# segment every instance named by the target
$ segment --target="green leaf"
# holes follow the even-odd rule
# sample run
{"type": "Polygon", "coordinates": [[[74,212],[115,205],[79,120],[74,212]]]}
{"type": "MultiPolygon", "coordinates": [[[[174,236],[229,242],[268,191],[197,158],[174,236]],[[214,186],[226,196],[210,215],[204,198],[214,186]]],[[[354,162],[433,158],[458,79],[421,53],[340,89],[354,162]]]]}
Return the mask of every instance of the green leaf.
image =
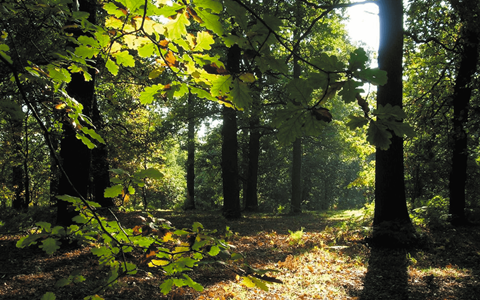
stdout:
{"type": "Polygon", "coordinates": [[[84,224],[88,222],[88,219],[81,215],[78,215],[74,217],[73,216],[72,220],[77,223],[80,224],[84,224]]]}
{"type": "Polygon", "coordinates": [[[348,80],[343,86],[342,90],[339,93],[345,103],[349,103],[355,101],[356,99],[356,95],[365,91],[362,89],[357,88],[363,85],[363,84],[364,83],[352,80],[348,80]]]}
{"type": "Polygon", "coordinates": [[[35,225],[42,228],[43,231],[49,233],[51,232],[51,223],[45,222],[36,222],[35,225]]]}
{"type": "Polygon", "coordinates": [[[41,300],[55,300],[56,298],[55,294],[51,292],[49,292],[45,293],[42,297],[41,300]]]}
{"type": "Polygon", "coordinates": [[[151,43],[148,43],[143,45],[137,50],[140,57],[146,58],[151,56],[155,53],[157,52],[157,48],[155,44],[151,43]]]}
{"type": "Polygon", "coordinates": [[[88,296],[83,299],[85,300],[103,300],[105,299],[97,295],[92,295],[94,296],[88,296]]]}
{"type": "Polygon", "coordinates": [[[161,291],[164,295],[168,294],[172,288],[173,284],[173,280],[171,279],[167,279],[160,285],[161,291]]]}
{"type": "Polygon", "coordinates": [[[27,247],[33,244],[36,244],[36,241],[41,238],[45,237],[45,234],[33,234],[23,237],[18,241],[17,240],[16,247],[18,248],[22,248],[27,247]]]}
{"type": "Polygon", "coordinates": [[[85,45],[79,45],[75,50],[75,54],[81,57],[86,58],[91,58],[95,55],[99,53],[99,50],[85,45]]]}
{"type": "Polygon", "coordinates": [[[54,253],[56,250],[60,249],[61,242],[55,239],[50,237],[42,241],[42,245],[39,246],[39,248],[42,248],[46,253],[50,255],[54,253]]]}
{"type": "Polygon", "coordinates": [[[206,10],[196,10],[197,14],[199,18],[203,21],[202,26],[212,31],[219,36],[222,36],[224,33],[223,26],[220,20],[219,16],[211,13],[206,10]]]}
{"type": "Polygon", "coordinates": [[[70,73],[66,69],[54,66],[55,65],[48,65],[47,68],[49,75],[52,79],[58,82],[64,82],[68,83],[71,81],[71,77],[70,73]]]}
{"type": "Polygon", "coordinates": [[[119,68],[117,64],[109,58],[108,59],[106,63],[106,67],[111,74],[115,76],[118,74],[119,68]]]}
{"type": "Polygon", "coordinates": [[[398,136],[401,137],[407,136],[408,137],[414,137],[417,135],[416,134],[413,127],[406,123],[401,122],[399,121],[395,121],[383,120],[382,123],[384,124],[398,136]]]}
{"type": "Polygon", "coordinates": [[[296,78],[292,80],[286,85],[286,90],[295,101],[300,103],[307,104],[309,103],[311,99],[311,95],[313,91],[313,87],[308,83],[310,82],[304,79],[296,78]]]}
{"type": "Polygon", "coordinates": [[[393,106],[389,103],[384,106],[379,104],[376,109],[372,112],[378,119],[387,120],[392,119],[400,121],[406,118],[407,116],[400,106],[393,106]]]}
{"type": "Polygon", "coordinates": [[[387,72],[383,70],[381,70],[377,68],[371,69],[370,68],[357,72],[353,74],[358,78],[371,83],[375,85],[381,85],[379,86],[386,84],[388,80],[387,76],[387,72]]]}
{"type": "Polygon", "coordinates": [[[190,23],[185,13],[183,11],[179,13],[178,13],[176,18],[167,23],[166,26],[168,34],[168,38],[172,40],[180,39],[187,34],[187,30],[186,27],[190,25],[190,23]]]}
{"type": "Polygon", "coordinates": [[[159,93],[159,91],[163,90],[164,88],[164,86],[160,84],[159,84],[148,87],[146,87],[144,91],[140,93],[140,97],[139,97],[141,104],[148,104],[152,103],[155,99],[155,95],[159,93]]]}
{"type": "Polygon", "coordinates": [[[253,101],[250,88],[246,84],[242,82],[237,78],[233,81],[233,84],[231,92],[232,101],[238,109],[242,110],[250,106],[253,101]]]}
{"type": "Polygon", "coordinates": [[[349,70],[354,71],[356,71],[360,69],[365,69],[365,65],[368,60],[368,57],[365,50],[363,48],[359,48],[352,52],[349,61],[349,70]]]}
{"type": "Polygon", "coordinates": [[[230,74],[225,76],[218,76],[212,83],[211,94],[216,97],[217,96],[223,96],[229,94],[232,81],[230,74]]]}
{"type": "Polygon", "coordinates": [[[127,50],[119,52],[113,54],[114,58],[115,57],[118,64],[128,67],[135,67],[135,61],[132,55],[131,56],[127,50]]]}
{"type": "Polygon", "coordinates": [[[242,276],[243,279],[242,284],[243,284],[248,287],[251,288],[255,287],[255,283],[252,281],[250,276],[242,276]]]}
{"type": "Polygon", "coordinates": [[[380,122],[371,120],[369,124],[369,127],[367,133],[367,141],[371,144],[381,149],[382,150],[387,150],[391,144],[391,140],[392,134],[388,131],[386,126],[380,122]]]}
{"type": "Polygon", "coordinates": [[[212,35],[206,31],[202,31],[198,33],[197,34],[196,45],[194,49],[196,51],[210,50],[211,49],[211,45],[214,44],[214,40],[212,35]]]}
{"type": "Polygon", "coordinates": [[[108,198],[112,198],[117,196],[121,194],[122,194],[123,190],[123,186],[119,184],[120,185],[115,185],[111,187],[108,187],[106,188],[104,193],[104,197],[108,198]]]}
{"type": "Polygon", "coordinates": [[[209,9],[211,12],[216,13],[221,13],[223,10],[223,6],[221,2],[216,0],[195,0],[192,2],[196,5],[194,6],[200,7],[205,9],[209,9]]]}
{"type": "Polygon", "coordinates": [[[116,16],[118,18],[126,16],[124,14],[114,3],[110,2],[103,6],[103,8],[107,11],[108,14],[116,16]]]}
{"type": "Polygon", "coordinates": [[[214,245],[214,247],[213,245],[208,253],[210,256],[215,256],[219,254],[220,252],[220,248],[218,246],[214,245]]]}
{"type": "Polygon", "coordinates": [[[77,133],[76,136],[76,138],[81,140],[83,144],[84,144],[90,149],[94,149],[96,147],[95,144],[92,143],[89,138],[88,138],[82,134],[77,133]]]}
{"type": "Polygon", "coordinates": [[[92,254],[96,255],[97,256],[108,256],[112,255],[111,249],[110,251],[106,246],[103,246],[99,248],[92,248],[91,250],[92,254]]]}
{"type": "Polygon", "coordinates": [[[202,285],[192,280],[188,275],[184,274],[182,274],[185,278],[186,285],[187,285],[195,290],[199,292],[202,292],[204,289],[202,285]]]}
{"type": "Polygon", "coordinates": [[[268,287],[264,281],[252,276],[250,276],[251,281],[254,282],[255,286],[263,290],[268,292],[268,287]]]}
{"type": "Polygon", "coordinates": [[[86,134],[90,135],[93,138],[99,142],[103,144],[105,144],[105,142],[103,138],[92,129],[90,129],[84,126],[81,130],[86,134]]]}
{"type": "Polygon", "coordinates": [[[163,177],[163,174],[158,170],[154,168],[148,168],[148,169],[137,171],[134,175],[134,177],[141,179],[145,178],[160,179],[163,177]]]}
{"type": "Polygon", "coordinates": [[[57,288],[65,286],[70,284],[71,282],[72,284],[72,281],[70,277],[66,278],[63,278],[59,280],[55,283],[55,287],[57,288]]]}
{"type": "Polygon", "coordinates": [[[360,128],[368,124],[368,120],[364,117],[354,116],[355,115],[351,115],[347,117],[351,120],[346,123],[346,124],[351,130],[355,130],[356,128],[360,128]]]}

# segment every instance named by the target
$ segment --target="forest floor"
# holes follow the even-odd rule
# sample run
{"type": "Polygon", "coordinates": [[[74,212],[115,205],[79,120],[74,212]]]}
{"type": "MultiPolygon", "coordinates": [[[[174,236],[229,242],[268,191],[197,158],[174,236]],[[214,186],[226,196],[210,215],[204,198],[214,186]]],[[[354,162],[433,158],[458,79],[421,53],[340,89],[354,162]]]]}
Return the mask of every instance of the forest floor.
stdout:
{"type": "MultiPolygon", "coordinates": [[[[433,230],[421,229],[425,241],[422,247],[414,249],[383,249],[371,248],[365,242],[365,227],[360,226],[359,211],[309,212],[294,216],[283,216],[257,213],[245,214],[243,219],[228,221],[219,216],[219,212],[152,212],[155,216],[170,220],[176,228],[190,227],[195,221],[203,224],[205,228],[218,230],[219,234],[224,234],[227,225],[231,230],[227,241],[236,247],[235,251],[244,254],[251,265],[258,268],[276,269],[280,273],[272,274],[284,284],[269,284],[269,291],[249,288],[243,284],[241,279],[227,267],[220,265],[209,265],[197,268],[190,276],[205,287],[204,292],[197,292],[190,288],[175,288],[165,297],[158,288],[163,279],[151,277],[144,272],[122,278],[116,286],[101,295],[106,299],[327,299],[428,299],[480,299],[480,233],[477,227],[457,227],[445,226],[433,230]]],[[[0,239],[0,299],[40,299],[48,290],[56,293],[58,299],[82,299],[98,286],[99,273],[98,262],[87,247],[60,250],[49,256],[35,246],[19,250],[15,245],[21,234],[1,234],[0,239]],[[58,288],[54,287],[56,281],[76,270],[86,277],[87,281],[58,288]]],[[[136,212],[118,214],[127,226],[137,213],[136,212]]]]}

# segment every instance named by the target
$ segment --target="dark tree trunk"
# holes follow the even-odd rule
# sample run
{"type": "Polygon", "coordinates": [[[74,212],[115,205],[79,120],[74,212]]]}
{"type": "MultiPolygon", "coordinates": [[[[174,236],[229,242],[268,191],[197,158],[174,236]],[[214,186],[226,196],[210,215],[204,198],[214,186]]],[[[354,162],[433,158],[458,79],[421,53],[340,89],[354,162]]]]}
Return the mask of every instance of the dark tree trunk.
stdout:
{"type": "Polygon", "coordinates": [[[13,139],[15,144],[16,156],[16,162],[23,162],[16,165],[12,168],[12,188],[14,195],[12,206],[15,210],[20,211],[26,211],[28,208],[28,192],[27,188],[29,183],[27,177],[26,177],[28,169],[26,165],[27,163],[27,157],[23,155],[24,151],[22,144],[23,129],[23,125],[22,120],[12,120],[12,125],[13,139]]]}
{"type": "Polygon", "coordinates": [[[187,111],[188,122],[187,153],[188,151],[187,158],[186,168],[187,170],[187,199],[185,205],[185,210],[195,209],[195,171],[194,167],[195,161],[195,130],[194,101],[193,96],[190,92],[189,94],[187,106],[188,112],[187,111]]]}
{"type": "MultiPolygon", "coordinates": [[[[223,122],[222,137],[223,141],[222,146],[222,164],[223,194],[224,198],[223,215],[227,218],[241,218],[241,209],[239,193],[238,155],[237,152],[238,147],[237,136],[237,127],[236,112],[234,109],[224,106],[222,111],[223,115],[223,122]]],[[[231,74],[238,74],[239,70],[241,54],[241,50],[237,44],[228,49],[227,54],[227,63],[226,67],[231,74]]]]}
{"type": "MultiPolygon", "coordinates": [[[[468,136],[465,129],[468,119],[469,102],[472,95],[472,89],[471,82],[476,71],[479,58],[478,48],[479,44],[478,30],[473,20],[466,18],[462,18],[465,23],[463,33],[463,49],[460,60],[460,64],[455,84],[453,98],[453,135],[452,168],[450,174],[449,190],[450,194],[450,201],[449,212],[451,215],[451,223],[458,224],[466,223],[465,210],[465,188],[467,176],[467,163],[468,155],[467,144],[468,136]]],[[[475,7],[477,1],[468,1],[462,4],[468,7],[475,7]]],[[[462,12],[465,8],[458,7],[461,4],[456,5],[463,15],[472,13],[470,12],[462,12]]]]}
{"type": "MultiPolygon", "coordinates": [[[[390,222],[411,224],[406,204],[403,155],[403,138],[393,135],[392,142],[388,150],[376,149],[375,199],[374,225],[378,226],[386,222],[390,222]]],[[[388,80],[387,84],[378,87],[377,100],[377,104],[385,106],[387,104],[394,106],[402,106],[402,65],[403,33],[403,11],[402,0],[381,0],[379,3],[380,31],[380,41],[378,62],[379,68],[386,71],[388,75],[388,80]]]]}
{"type": "MultiPolygon", "coordinates": [[[[94,198],[94,201],[98,203],[103,207],[110,207],[114,206],[113,198],[105,198],[104,193],[105,189],[110,186],[110,179],[108,157],[108,150],[105,144],[98,143],[96,148],[91,151],[92,166],[91,170],[92,180],[91,186],[92,190],[91,192],[94,198]]],[[[96,130],[100,131],[104,128],[98,105],[97,100],[95,97],[92,109],[92,122],[96,128],[96,130]]]]}
{"type": "MultiPolygon", "coordinates": [[[[292,157],[292,179],[291,177],[292,184],[291,207],[291,213],[295,214],[301,212],[302,192],[302,140],[299,136],[293,143],[292,157]]],[[[300,78],[301,71],[297,55],[294,58],[294,67],[293,72],[294,78],[300,78]]]]}
{"type": "Polygon", "coordinates": [[[223,109],[223,124],[222,135],[223,139],[222,150],[222,167],[223,189],[224,202],[223,209],[223,215],[227,218],[237,218],[241,217],[241,211],[239,193],[238,163],[237,150],[237,129],[236,112],[233,108],[225,107],[223,109]]]}
{"type": "Polygon", "coordinates": [[[248,150],[248,172],[245,193],[245,209],[249,211],[253,211],[257,210],[258,206],[257,188],[258,170],[259,165],[260,143],[260,133],[258,127],[260,122],[258,116],[254,115],[252,118],[250,124],[250,132],[248,150]]]}
{"type": "Polygon", "coordinates": [[[302,142],[301,138],[297,138],[293,144],[293,149],[292,154],[293,152],[292,173],[292,188],[291,209],[291,213],[301,213],[302,179],[301,175],[302,171],[302,142]]]}
{"type": "MultiPolygon", "coordinates": [[[[63,168],[66,174],[62,174],[59,183],[58,193],[61,195],[81,196],[87,199],[89,188],[89,181],[91,157],[91,153],[87,146],[83,144],[80,140],[76,138],[76,131],[70,123],[65,123],[63,127],[63,138],[60,145],[61,148],[60,153],[63,168]]],[[[89,70],[92,81],[85,81],[82,73],[74,73],[70,82],[67,87],[68,94],[83,105],[83,113],[87,116],[91,116],[92,107],[95,89],[95,71],[89,70]]],[[[59,200],[57,208],[57,224],[67,226],[72,223],[72,218],[76,213],[69,207],[69,203],[64,201],[59,200]]],[[[95,24],[95,16],[96,10],[95,3],[88,0],[79,0],[79,10],[90,13],[89,20],[91,23],[95,24]]],[[[71,29],[72,36],[77,37],[84,33],[76,29],[71,29]]]]}

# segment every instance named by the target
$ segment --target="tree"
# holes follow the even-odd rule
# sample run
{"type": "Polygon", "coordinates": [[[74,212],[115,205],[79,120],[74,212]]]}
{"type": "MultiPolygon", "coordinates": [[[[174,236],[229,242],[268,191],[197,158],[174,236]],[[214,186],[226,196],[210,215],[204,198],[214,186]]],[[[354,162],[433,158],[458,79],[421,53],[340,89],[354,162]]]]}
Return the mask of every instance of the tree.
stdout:
{"type": "MultiPolygon", "coordinates": [[[[377,148],[376,154],[375,187],[375,205],[374,226],[380,226],[386,222],[396,222],[404,224],[410,224],[410,220],[406,204],[404,177],[403,150],[403,137],[393,134],[390,147],[386,150],[377,148]]],[[[380,69],[387,72],[388,80],[386,84],[378,87],[377,98],[377,105],[384,107],[388,105],[394,106],[402,108],[402,68],[403,46],[403,9],[402,0],[382,0],[378,2],[379,7],[380,27],[380,38],[378,64],[380,69]]]]}
{"type": "Polygon", "coordinates": [[[465,128],[468,121],[468,112],[470,108],[470,101],[472,94],[472,80],[477,68],[479,60],[479,36],[478,23],[477,19],[479,10],[478,1],[458,1],[452,0],[452,5],[459,13],[463,24],[461,36],[463,46],[460,55],[460,61],[452,98],[453,106],[453,132],[452,136],[453,140],[452,167],[450,174],[449,191],[450,189],[450,201],[449,212],[452,216],[452,223],[459,224],[466,222],[465,211],[465,187],[467,176],[468,146],[467,148],[468,135],[465,128]]]}

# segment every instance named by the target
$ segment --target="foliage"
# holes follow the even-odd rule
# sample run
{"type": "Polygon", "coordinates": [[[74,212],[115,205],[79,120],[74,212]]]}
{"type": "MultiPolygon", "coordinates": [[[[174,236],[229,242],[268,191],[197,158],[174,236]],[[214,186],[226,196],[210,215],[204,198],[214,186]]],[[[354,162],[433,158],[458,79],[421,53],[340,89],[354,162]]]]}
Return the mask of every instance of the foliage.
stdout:
{"type": "Polygon", "coordinates": [[[412,210],[412,216],[413,221],[419,224],[428,226],[433,228],[437,227],[441,228],[447,226],[448,216],[448,197],[447,199],[440,196],[436,196],[431,199],[427,201],[424,201],[423,205],[412,210]]]}
{"type": "MultiPolygon", "coordinates": [[[[212,231],[205,230],[202,224],[195,222],[190,229],[178,229],[174,228],[162,219],[156,219],[150,214],[144,224],[129,228],[123,228],[119,220],[110,220],[98,214],[93,208],[100,208],[96,202],[83,201],[78,198],[69,196],[59,196],[62,200],[70,202],[79,214],[74,218],[75,224],[68,227],[56,226],[52,228],[52,224],[45,222],[36,222],[37,227],[33,233],[22,238],[17,243],[17,247],[22,248],[37,244],[49,255],[55,253],[63,244],[68,243],[88,244],[92,246],[91,250],[92,254],[98,257],[99,266],[109,273],[92,293],[97,294],[112,286],[121,277],[133,274],[148,267],[150,273],[164,273],[168,278],[159,285],[162,293],[167,294],[175,286],[188,286],[198,291],[204,290],[202,286],[190,278],[186,273],[199,265],[211,263],[242,262],[244,257],[237,253],[230,254],[231,247],[222,239],[215,238],[212,231]],[[135,261],[126,257],[135,257],[135,254],[141,257],[135,261]]],[[[73,272],[68,277],[58,280],[55,286],[60,287],[75,282],[80,282],[86,279],[77,272],[73,272]]],[[[254,282],[260,288],[265,288],[265,282],[271,278],[258,277],[254,282]]],[[[249,276],[263,275],[268,271],[250,268],[251,272],[249,276]]],[[[50,292],[43,297],[53,297],[50,292]]]]}

